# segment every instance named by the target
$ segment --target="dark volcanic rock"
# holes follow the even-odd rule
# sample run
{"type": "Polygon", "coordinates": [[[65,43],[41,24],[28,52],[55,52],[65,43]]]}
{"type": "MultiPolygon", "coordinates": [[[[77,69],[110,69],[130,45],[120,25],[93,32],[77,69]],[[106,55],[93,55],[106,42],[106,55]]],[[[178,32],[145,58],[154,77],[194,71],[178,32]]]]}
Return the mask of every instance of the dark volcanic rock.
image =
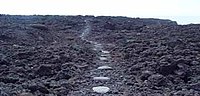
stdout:
{"type": "Polygon", "coordinates": [[[39,91],[45,94],[48,94],[49,92],[49,91],[44,85],[40,84],[32,83],[34,84],[30,84],[28,87],[29,90],[33,93],[37,91],[39,91]]]}
{"type": "Polygon", "coordinates": [[[23,92],[23,93],[18,94],[18,96],[35,96],[32,94],[27,92],[23,92]]]}
{"type": "Polygon", "coordinates": [[[48,76],[52,75],[52,65],[48,65],[44,64],[42,65],[37,69],[36,74],[40,76],[48,76]]]}
{"type": "Polygon", "coordinates": [[[1,77],[0,80],[0,82],[9,83],[15,83],[20,80],[18,79],[20,78],[7,77],[1,77]]]}
{"type": "Polygon", "coordinates": [[[196,83],[194,84],[190,84],[189,87],[191,89],[193,89],[197,91],[200,91],[200,83],[196,83]]]}
{"type": "Polygon", "coordinates": [[[140,77],[141,81],[142,79],[143,81],[148,79],[148,77],[152,75],[152,72],[148,71],[144,71],[144,73],[143,71],[140,77]]]}
{"type": "Polygon", "coordinates": [[[56,77],[56,80],[65,79],[69,79],[73,76],[72,75],[69,71],[70,70],[62,70],[59,72],[58,73],[56,77]]]}
{"type": "Polygon", "coordinates": [[[4,59],[0,59],[0,66],[5,65],[10,65],[10,61],[9,63],[8,61],[4,59]]]}
{"type": "Polygon", "coordinates": [[[0,90],[0,96],[8,96],[10,95],[0,90]]]}
{"type": "Polygon", "coordinates": [[[84,28],[85,24],[85,17],[81,16],[17,16],[1,15],[0,18],[0,68],[0,90],[1,96],[5,96],[2,94],[8,94],[8,96],[14,96],[17,94],[21,96],[23,92],[32,94],[35,96],[42,96],[50,94],[61,95],[66,94],[74,88],[70,84],[58,83],[59,86],[53,87],[47,82],[55,81],[65,80],[66,83],[71,77],[76,76],[84,70],[87,70],[84,68],[80,69],[76,67],[76,59],[80,65],[92,62],[94,54],[91,50],[86,52],[85,49],[89,50],[88,45],[85,45],[81,39],[80,41],[80,31],[84,28]],[[81,46],[78,50],[71,47],[75,45],[81,46]],[[72,62],[72,65],[68,66],[62,66],[68,62],[72,62]],[[62,89],[56,92],[53,88],[62,89]],[[65,87],[64,90],[60,87],[65,87]],[[83,60],[79,60],[81,57],[83,60]],[[38,82],[35,84],[31,83],[38,82]]]}
{"type": "Polygon", "coordinates": [[[153,75],[148,78],[149,85],[152,86],[158,86],[159,87],[164,86],[168,86],[168,82],[167,77],[166,79],[163,75],[157,74],[153,75]]]}
{"type": "Polygon", "coordinates": [[[113,61],[116,65],[112,67],[116,67],[121,70],[113,70],[117,72],[111,74],[114,76],[121,72],[123,74],[122,78],[113,78],[122,85],[120,90],[115,90],[109,93],[116,93],[116,96],[120,95],[135,96],[200,96],[199,86],[200,68],[200,49],[200,24],[181,25],[177,25],[176,21],[147,18],[109,17],[109,16],[48,16],[20,16],[0,15],[0,96],[13,96],[24,92],[37,96],[54,95],[67,96],[71,90],[76,91],[86,86],[80,86],[80,82],[82,84],[94,83],[87,80],[91,75],[85,77],[81,75],[97,66],[96,60],[99,53],[93,50],[92,44],[81,40],[80,36],[86,25],[85,20],[87,19],[91,27],[91,31],[86,38],[93,41],[100,43],[105,47],[105,50],[109,50],[113,61]]]}
{"type": "MultiPolygon", "coordinates": [[[[174,73],[174,71],[178,70],[179,66],[178,68],[177,64],[172,64],[168,65],[161,65],[158,70],[159,73],[163,75],[175,74],[174,73]]],[[[167,63],[166,62],[166,64],[167,64],[167,63]]]]}

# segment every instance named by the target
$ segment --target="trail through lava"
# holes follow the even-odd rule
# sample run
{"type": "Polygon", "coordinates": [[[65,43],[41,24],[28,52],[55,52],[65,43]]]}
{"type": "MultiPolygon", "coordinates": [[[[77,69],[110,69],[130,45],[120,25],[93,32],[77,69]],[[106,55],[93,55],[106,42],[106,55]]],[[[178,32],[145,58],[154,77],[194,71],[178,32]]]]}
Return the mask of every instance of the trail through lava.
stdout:
{"type": "MultiPolygon", "coordinates": [[[[120,68],[115,65],[117,62],[111,56],[110,51],[104,49],[104,45],[107,45],[105,44],[101,44],[97,42],[88,40],[87,37],[89,37],[89,33],[91,34],[93,33],[90,33],[92,28],[89,20],[85,20],[86,25],[84,30],[80,36],[82,40],[83,40],[89,43],[93,46],[93,48],[92,50],[96,51],[98,54],[98,59],[94,61],[96,62],[95,66],[90,70],[87,70],[84,74],[83,76],[85,80],[82,80],[82,83],[80,84],[80,88],[76,91],[74,91],[70,92],[69,96],[123,96],[126,87],[124,85],[122,81],[123,79],[123,73],[120,68]]],[[[74,81],[77,82],[81,82],[81,79],[80,81],[74,81]]]]}

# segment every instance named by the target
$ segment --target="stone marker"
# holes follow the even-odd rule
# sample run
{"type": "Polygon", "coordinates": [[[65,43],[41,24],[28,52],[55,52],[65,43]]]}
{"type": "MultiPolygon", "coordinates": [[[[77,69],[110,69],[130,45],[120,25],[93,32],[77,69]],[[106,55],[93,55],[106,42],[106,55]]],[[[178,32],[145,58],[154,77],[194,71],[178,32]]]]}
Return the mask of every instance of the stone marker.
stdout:
{"type": "Polygon", "coordinates": [[[111,52],[102,50],[103,53],[108,54],[111,52]]]}
{"type": "Polygon", "coordinates": [[[93,48],[94,51],[98,50],[96,49],[98,48],[93,48]]]}
{"type": "Polygon", "coordinates": [[[101,57],[109,57],[111,55],[107,54],[101,54],[101,57]]]}
{"type": "Polygon", "coordinates": [[[110,78],[108,77],[93,77],[93,80],[110,80],[110,78]]]}
{"type": "Polygon", "coordinates": [[[108,69],[112,69],[112,67],[106,66],[101,66],[96,69],[106,69],[104,70],[108,69]]]}
{"type": "Polygon", "coordinates": [[[94,92],[100,93],[104,94],[102,93],[107,93],[110,89],[110,88],[103,86],[96,86],[98,87],[94,87],[92,88],[94,92]]]}
{"type": "Polygon", "coordinates": [[[100,60],[109,60],[105,57],[99,57],[100,60]]]}

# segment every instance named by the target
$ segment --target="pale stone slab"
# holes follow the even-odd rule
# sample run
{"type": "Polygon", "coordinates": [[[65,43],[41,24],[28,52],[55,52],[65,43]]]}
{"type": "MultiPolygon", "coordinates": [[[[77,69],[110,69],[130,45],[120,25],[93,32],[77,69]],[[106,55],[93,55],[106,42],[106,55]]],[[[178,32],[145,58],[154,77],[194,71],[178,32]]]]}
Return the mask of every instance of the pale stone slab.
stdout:
{"type": "Polygon", "coordinates": [[[110,88],[103,86],[96,86],[98,87],[94,87],[92,88],[94,92],[101,93],[102,94],[107,93],[110,89],[110,88]]]}
{"type": "Polygon", "coordinates": [[[107,54],[101,54],[101,57],[109,57],[111,55],[107,54]]]}
{"type": "Polygon", "coordinates": [[[99,59],[105,61],[103,60],[108,60],[108,58],[104,57],[99,57],[99,59]]]}
{"type": "Polygon", "coordinates": [[[104,80],[102,81],[110,80],[110,78],[108,77],[93,77],[93,80],[104,80]]]}
{"type": "Polygon", "coordinates": [[[107,51],[102,50],[102,53],[109,54],[111,52],[107,51]]]}
{"type": "Polygon", "coordinates": [[[112,69],[112,67],[106,66],[101,66],[96,69],[112,69]]]}

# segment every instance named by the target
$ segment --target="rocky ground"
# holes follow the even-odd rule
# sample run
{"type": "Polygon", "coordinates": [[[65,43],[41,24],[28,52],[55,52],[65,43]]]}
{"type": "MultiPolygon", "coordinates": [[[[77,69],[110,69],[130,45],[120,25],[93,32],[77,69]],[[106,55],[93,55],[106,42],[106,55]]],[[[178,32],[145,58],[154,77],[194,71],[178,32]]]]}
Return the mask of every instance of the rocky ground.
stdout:
{"type": "Polygon", "coordinates": [[[200,25],[196,24],[184,25],[177,25],[176,22],[168,20],[132,18],[120,17],[109,17],[101,16],[97,17],[89,16],[20,16],[0,15],[0,96],[200,96],[200,25]],[[105,86],[110,89],[107,93],[101,94],[94,92],[93,87],[97,86],[105,86]],[[98,70],[98,68],[103,65],[111,66],[111,70],[98,70]],[[110,80],[94,80],[94,77],[98,77],[100,76],[108,77],[110,80]],[[101,56],[105,56],[106,60],[102,60],[101,56]]]}

